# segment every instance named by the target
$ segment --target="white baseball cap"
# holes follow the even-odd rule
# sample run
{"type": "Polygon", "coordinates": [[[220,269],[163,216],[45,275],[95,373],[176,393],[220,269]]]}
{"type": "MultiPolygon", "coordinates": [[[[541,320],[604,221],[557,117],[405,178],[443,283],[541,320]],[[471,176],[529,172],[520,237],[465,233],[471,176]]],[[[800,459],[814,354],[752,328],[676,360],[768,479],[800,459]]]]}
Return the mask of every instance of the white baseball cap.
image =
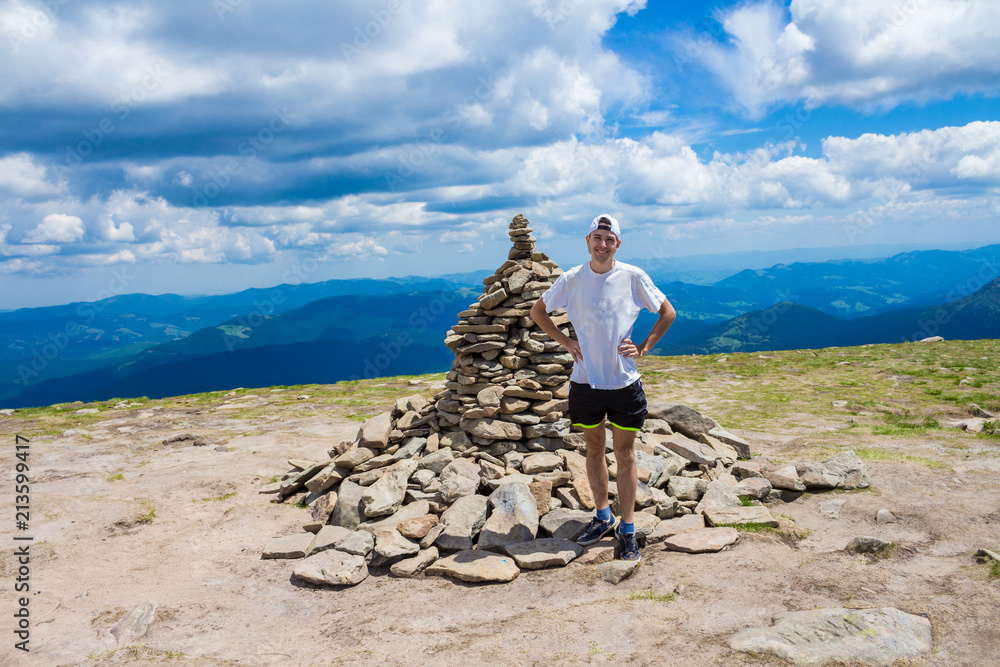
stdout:
{"type": "Polygon", "coordinates": [[[621,238],[621,234],[619,222],[612,216],[606,214],[602,214],[598,216],[591,222],[587,236],[594,231],[600,229],[611,231],[620,242],[621,238]]]}

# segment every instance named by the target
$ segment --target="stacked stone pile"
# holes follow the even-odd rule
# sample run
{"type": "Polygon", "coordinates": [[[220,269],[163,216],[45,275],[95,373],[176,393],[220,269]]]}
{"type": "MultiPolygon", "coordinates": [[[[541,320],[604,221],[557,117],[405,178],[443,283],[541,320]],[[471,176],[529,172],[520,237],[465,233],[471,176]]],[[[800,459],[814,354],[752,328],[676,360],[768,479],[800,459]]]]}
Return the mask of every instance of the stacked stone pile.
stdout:
{"type": "MultiPolygon", "coordinates": [[[[265,558],[295,558],[294,577],[318,584],[355,585],[367,577],[370,569],[387,569],[392,576],[442,575],[473,582],[508,582],[523,570],[566,565],[574,560],[604,567],[603,577],[617,584],[636,564],[610,561],[614,551],[608,540],[584,549],[573,542],[593,516],[594,502],[587,478],[584,441],[565,416],[572,359],[527,317],[531,305],[560,273],[558,267],[535,249],[527,220],[518,215],[511,224],[512,249],[508,261],[486,280],[483,296],[465,312],[444,341],[456,354],[444,388],[430,400],[419,394],[397,400],[392,409],[363,423],[354,440],[339,444],[324,461],[290,460],[293,470],[261,492],[276,494],[276,501],[302,503],[310,509],[301,533],[272,539],[263,552],[265,558]]],[[[792,501],[805,489],[856,488],[870,484],[862,462],[850,451],[819,464],[779,465],[751,455],[749,445],[697,411],[682,405],[652,405],[645,426],[635,442],[639,476],[635,523],[647,546],[662,543],[669,549],[690,552],[718,551],[736,541],[738,534],[731,526],[749,522],[777,525],[765,504],[792,501]],[[741,497],[754,499],[753,506],[744,506],[741,497]]],[[[608,433],[607,455],[613,511],[620,515],[615,484],[617,468],[608,433]]],[[[555,317],[567,335],[574,335],[564,315],[555,317]]]]}
{"type": "MultiPolygon", "coordinates": [[[[446,389],[435,401],[439,426],[455,435],[445,436],[446,444],[461,454],[473,449],[496,458],[518,449],[530,451],[555,451],[563,447],[561,439],[570,433],[570,424],[563,414],[568,410],[569,378],[573,363],[572,356],[535,325],[529,314],[533,304],[563,271],[543,253],[537,251],[528,221],[519,214],[511,221],[509,235],[513,244],[506,262],[484,280],[485,289],[478,301],[459,314],[459,320],[448,333],[444,343],[456,354],[451,370],[447,375],[446,389]]],[[[560,310],[553,314],[554,321],[567,336],[575,337],[567,316],[560,310]]]]}

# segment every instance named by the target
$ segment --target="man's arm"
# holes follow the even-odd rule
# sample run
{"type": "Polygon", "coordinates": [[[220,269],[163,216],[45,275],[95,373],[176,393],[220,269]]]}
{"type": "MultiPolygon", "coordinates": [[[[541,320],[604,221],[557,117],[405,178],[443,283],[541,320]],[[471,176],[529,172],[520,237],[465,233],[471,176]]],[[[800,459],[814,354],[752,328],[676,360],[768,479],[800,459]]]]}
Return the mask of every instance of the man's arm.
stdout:
{"type": "Polygon", "coordinates": [[[564,347],[572,356],[575,362],[579,363],[583,361],[583,356],[578,342],[570,338],[561,331],[559,329],[548,314],[548,308],[540,296],[533,305],[530,311],[530,316],[539,327],[554,340],[564,347]]]}
{"type": "Polygon", "coordinates": [[[618,349],[619,353],[626,358],[640,358],[645,356],[651,351],[673,323],[676,317],[676,313],[670,301],[665,297],[658,310],[658,318],[649,334],[640,345],[636,345],[628,338],[622,341],[618,349]]]}

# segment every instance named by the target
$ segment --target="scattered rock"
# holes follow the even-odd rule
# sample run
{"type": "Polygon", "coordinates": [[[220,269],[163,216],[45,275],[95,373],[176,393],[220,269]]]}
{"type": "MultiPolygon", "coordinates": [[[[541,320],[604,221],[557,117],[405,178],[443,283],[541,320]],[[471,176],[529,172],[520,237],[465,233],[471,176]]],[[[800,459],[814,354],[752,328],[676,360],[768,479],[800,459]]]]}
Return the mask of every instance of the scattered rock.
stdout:
{"type": "Polygon", "coordinates": [[[632,575],[639,566],[639,562],[633,561],[615,560],[599,565],[599,570],[603,580],[613,585],[617,585],[632,575]]]}
{"type": "Polygon", "coordinates": [[[704,515],[706,523],[710,526],[716,526],[725,525],[732,526],[746,524],[761,524],[777,528],[779,523],[764,506],[739,506],[737,507],[710,507],[705,510],[704,515]]]}
{"type": "Polygon", "coordinates": [[[671,536],[687,532],[704,529],[706,527],[704,515],[696,514],[690,514],[678,518],[662,521],[657,526],[647,537],[646,541],[648,545],[661,543],[671,536]]]}
{"type": "Polygon", "coordinates": [[[369,573],[364,557],[347,553],[333,549],[309,557],[297,563],[293,569],[293,576],[301,580],[318,585],[351,586],[355,585],[366,579],[369,573]]]}
{"type": "Polygon", "coordinates": [[[663,541],[665,545],[669,550],[693,553],[717,552],[735,543],[740,538],[736,528],[726,527],[718,528],[707,528],[676,534],[663,541]]]}
{"type": "Polygon", "coordinates": [[[437,548],[433,546],[429,548],[420,550],[416,556],[396,562],[390,568],[390,574],[395,577],[406,578],[411,578],[419,575],[430,565],[438,559],[439,555],[437,548]]]}
{"type": "Polygon", "coordinates": [[[863,609],[837,608],[778,613],[773,618],[773,626],[769,628],[749,628],[733,635],[726,642],[735,651],[768,653],[796,665],[820,665],[836,661],[837,663],[890,665],[901,659],[917,659],[929,655],[933,647],[931,625],[929,619],[905,613],[895,608],[863,609]]]}
{"type": "Polygon", "coordinates": [[[540,528],[551,537],[570,540],[575,540],[580,536],[593,517],[593,512],[579,510],[558,509],[548,512],[540,521],[540,528]]]}
{"type": "Polygon", "coordinates": [[[316,535],[306,532],[291,535],[273,538],[267,544],[262,554],[263,559],[297,559],[306,557],[309,553],[316,535]]]}
{"type": "Polygon", "coordinates": [[[110,628],[110,632],[117,642],[119,647],[123,647],[143,637],[146,633],[150,625],[154,621],[157,605],[156,601],[146,601],[135,606],[110,628]]]}
{"type": "Polygon", "coordinates": [[[520,574],[520,570],[512,558],[493,553],[474,550],[464,550],[447,557],[439,559],[424,570],[425,576],[442,576],[449,577],[472,583],[504,583],[512,581],[520,574]]]}
{"type": "Polygon", "coordinates": [[[882,557],[890,555],[894,547],[892,543],[888,542],[876,537],[863,536],[853,538],[850,543],[845,547],[845,551],[850,554],[876,556],[882,557]]]}
{"type": "Polygon", "coordinates": [[[876,514],[876,523],[879,524],[896,523],[896,517],[887,509],[883,508],[878,510],[876,514]]]}
{"type": "Polygon", "coordinates": [[[507,545],[504,549],[516,562],[520,568],[532,570],[553,567],[563,567],[582,554],[584,548],[569,540],[554,538],[542,538],[537,540],[507,545]]]}

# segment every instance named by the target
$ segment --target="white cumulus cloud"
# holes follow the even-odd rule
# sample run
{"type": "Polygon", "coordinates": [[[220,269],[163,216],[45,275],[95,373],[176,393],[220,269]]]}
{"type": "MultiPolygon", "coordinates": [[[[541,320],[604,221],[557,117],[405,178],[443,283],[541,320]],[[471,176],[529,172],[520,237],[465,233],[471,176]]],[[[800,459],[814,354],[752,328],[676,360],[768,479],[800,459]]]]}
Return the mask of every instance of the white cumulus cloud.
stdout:
{"type": "Polygon", "coordinates": [[[74,243],[82,240],[85,234],[84,224],[81,218],[72,215],[54,214],[47,215],[35,229],[28,232],[22,240],[26,243],[74,243]]]}

